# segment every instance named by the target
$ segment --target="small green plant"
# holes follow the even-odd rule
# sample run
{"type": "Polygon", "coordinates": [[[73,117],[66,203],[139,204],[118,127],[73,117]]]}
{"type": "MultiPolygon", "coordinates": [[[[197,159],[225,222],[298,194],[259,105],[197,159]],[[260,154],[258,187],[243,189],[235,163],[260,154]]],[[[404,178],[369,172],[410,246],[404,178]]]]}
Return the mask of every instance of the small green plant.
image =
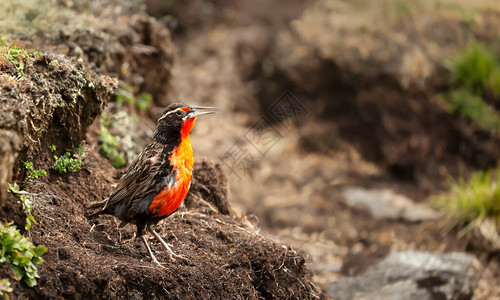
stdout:
{"type": "Polygon", "coordinates": [[[153,98],[153,97],[151,94],[147,93],[142,93],[138,99],[137,104],[137,108],[142,112],[148,109],[151,105],[153,98]]]}
{"type": "Polygon", "coordinates": [[[36,278],[38,278],[37,269],[37,265],[44,262],[40,256],[48,250],[45,247],[40,245],[36,247],[33,245],[29,239],[21,235],[16,226],[11,223],[4,224],[0,224],[0,245],[1,249],[0,261],[0,265],[9,266],[14,275],[14,279],[21,280],[30,287],[36,286],[36,278]]]}
{"type": "Polygon", "coordinates": [[[125,83],[123,83],[118,86],[116,94],[116,101],[118,105],[127,104],[135,104],[138,110],[142,112],[148,109],[151,105],[153,98],[152,94],[146,93],[142,93],[137,100],[134,96],[134,91],[133,87],[125,83]]]}
{"type": "Polygon", "coordinates": [[[44,176],[46,175],[46,171],[43,169],[35,170],[31,161],[25,161],[23,164],[25,169],[28,171],[28,181],[30,181],[34,179],[38,179],[39,177],[44,176]]]}
{"type": "Polygon", "coordinates": [[[34,218],[31,213],[32,208],[33,208],[31,195],[29,193],[22,191],[20,191],[18,186],[15,182],[14,184],[9,184],[8,187],[8,192],[12,194],[21,202],[23,211],[25,212],[26,216],[26,221],[25,228],[26,230],[30,230],[33,224],[37,224],[34,218]]]}
{"type": "Polygon", "coordinates": [[[4,299],[8,300],[10,299],[8,295],[8,293],[13,291],[14,290],[10,287],[10,283],[9,279],[1,279],[0,282],[0,296],[1,294],[4,298],[4,299]]]}
{"type": "Polygon", "coordinates": [[[85,158],[86,156],[86,149],[81,143],[79,144],[75,147],[75,152],[78,157],[85,158]]]}
{"type": "Polygon", "coordinates": [[[449,191],[447,195],[435,196],[433,199],[434,205],[452,216],[455,221],[455,225],[463,228],[462,233],[463,234],[480,225],[484,220],[489,219],[493,220],[498,227],[500,224],[500,166],[496,171],[496,175],[494,178],[491,171],[480,171],[473,173],[468,181],[461,178],[451,181],[449,191]]]}
{"type": "Polygon", "coordinates": [[[126,162],[123,154],[118,151],[119,143],[113,135],[112,136],[107,127],[101,124],[101,129],[97,132],[98,134],[100,145],[100,150],[103,155],[110,160],[112,164],[115,168],[119,168],[125,165],[126,162]]]}
{"type": "Polygon", "coordinates": [[[119,104],[127,103],[125,104],[131,104],[135,102],[135,100],[133,92],[133,87],[125,83],[121,83],[117,88],[116,97],[116,102],[119,104]]]}
{"type": "Polygon", "coordinates": [[[49,148],[50,152],[54,152],[56,150],[56,146],[54,145],[53,145],[49,146],[49,148]]]}
{"type": "Polygon", "coordinates": [[[7,47],[6,49],[6,53],[4,53],[4,57],[10,61],[19,71],[22,77],[24,77],[25,76],[24,71],[24,60],[28,58],[29,56],[27,51],[20,48],[21,47],[15,46],[11,46],[13,47],[7,47]]]}
{"type": "Polygon", "coordinates": [[[54,159],[56,160],[52,167],[53,170],[61,174],[67,173],[68,171],[79,170],[81,169],[81,162],[82,162],[80,158],[73,158],[70,152],[67,152],[60,157],[54,155],[54,159]]]}

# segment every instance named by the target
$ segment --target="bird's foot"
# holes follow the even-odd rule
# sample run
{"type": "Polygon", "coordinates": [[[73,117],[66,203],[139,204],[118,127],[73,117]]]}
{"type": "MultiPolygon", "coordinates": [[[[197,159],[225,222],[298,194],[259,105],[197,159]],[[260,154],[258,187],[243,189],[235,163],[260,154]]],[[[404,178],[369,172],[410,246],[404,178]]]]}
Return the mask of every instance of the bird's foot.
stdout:
{"type": "Polygon", "coordinates": [[[161,263],[155,258],[151,261],[160,267],[162,268],[166,268],[166,266],[163,266],[165,265],[161,263]]]}
{"type": "Polygon", "coordinates": [[[191,264],[191,263],[190,259],[184,256],[176,254],[173,252],[169,252],[169,257],[172,261],[176,262],[178,260],[186,264],[191,264]]]}

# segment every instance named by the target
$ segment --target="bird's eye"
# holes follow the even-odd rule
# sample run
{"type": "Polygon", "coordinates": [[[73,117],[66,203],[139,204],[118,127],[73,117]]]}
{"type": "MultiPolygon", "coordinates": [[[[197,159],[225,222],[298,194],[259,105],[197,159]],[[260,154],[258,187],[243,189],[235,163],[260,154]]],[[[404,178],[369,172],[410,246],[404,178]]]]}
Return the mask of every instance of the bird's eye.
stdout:
{"type": "Polygon", "coordinates": [[[176,114],[177,116],[181,116],[182,114],[182,112],[181,111],[177,111],[176,114]]]}

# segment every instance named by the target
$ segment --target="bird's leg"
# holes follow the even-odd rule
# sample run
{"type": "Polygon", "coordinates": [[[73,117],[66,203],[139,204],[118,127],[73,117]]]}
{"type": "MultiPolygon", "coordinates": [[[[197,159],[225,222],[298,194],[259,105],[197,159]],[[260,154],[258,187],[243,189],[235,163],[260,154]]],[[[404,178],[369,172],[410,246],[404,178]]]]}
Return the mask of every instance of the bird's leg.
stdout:
{"type": "Polygon", "coordinates": [[[147,241],[146,237],[143,235],[141,235],[141,239],[145,245],[152,260],[155,263],[162,267],[163,267],[153,254],[148,242],[147,241]]]}
{"type": "Polygon", "coordinates": [[[180,259],[184,261],[188,261],[188,259],[180,255],[175,254],[168,245],[154,229],[153,229],[151,224],[150,223],[147,227],[149,232],[155,236],[160,242],[164,248],[168,251],[169,256],[171,260],[175,261],[175,258],[180,259]]]}

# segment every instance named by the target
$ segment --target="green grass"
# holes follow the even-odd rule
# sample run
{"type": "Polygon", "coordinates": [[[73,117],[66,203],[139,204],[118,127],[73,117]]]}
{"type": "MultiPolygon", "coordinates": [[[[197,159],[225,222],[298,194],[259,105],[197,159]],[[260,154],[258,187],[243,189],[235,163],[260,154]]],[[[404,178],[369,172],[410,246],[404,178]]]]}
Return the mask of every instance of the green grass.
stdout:
{"type": "Polygon", "coordinates": [[[453,218],[456,226],[463,228],[462,234],[467,232],[475,227],[480,225],[485,219],[492,219],[498,227],[500,223],[500,166],[496,171],[496,176],[493,176],[492,171],[480,171],[473,173],[467,181],[462,178],[451,181],[448,194],[433,197],[433,201],[437,208],[441,209],[453,218]]]}
{"type": "Polygon", "coordinates": [[[496,96],[500,96],[500,61],[498,56],[492,47],[475,42],[471,42],[466,48],[450,60],[451,82],[454,88],[442,95],[441,99],[447,103],[449,108],[449,112],[459,114],[471,121],[474,125],[483,130],[496,132],[500,131],[500,112],[484,99],[494,97],[492,101],[499,101],[496,96]]]}
{"type": "Polygon", "coordinates": [[[486,90],[500,91],[498,90],[498,83],[500,80],[500,63],[495,52],[491,49],[484,45],[473,42],[468,45],[464,50],[451,60],[452,70],[453,82],[458,85],[469,90],[478,96],[486,90]]]}
{"type": "Polygon", "coordinates": [[[451,113],[457,113],[472,121],[475,125],[484,130],[491,131],[500,131],[500,113],[482,99],[481,96],[476,95],[466,89],[459,89],[443,95],[442,99],[450,105],[449,108],[451,113]]]}
{"type": "Polygon", "coordinates": [[[28,174],[28,181],[30,181],[46,175],[46,171],[43,169],[35,170],[31,161],[25,161],[23,164],[24,168],[27,170],[28,174]]]}

